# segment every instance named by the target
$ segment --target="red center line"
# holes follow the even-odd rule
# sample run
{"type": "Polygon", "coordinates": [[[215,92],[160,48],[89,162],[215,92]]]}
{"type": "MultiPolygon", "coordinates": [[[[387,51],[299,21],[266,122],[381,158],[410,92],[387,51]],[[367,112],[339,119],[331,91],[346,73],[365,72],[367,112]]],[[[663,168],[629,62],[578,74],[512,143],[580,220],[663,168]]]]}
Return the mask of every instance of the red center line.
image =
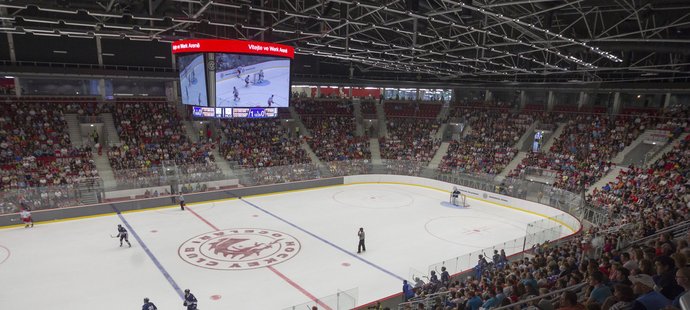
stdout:
{"type": "Polygon", "coordinates": [[[333,310],[325,304],[318,300],[317,298],[290,279],[271,266],[266,267],[284,280],[302,293],[316,303],[325,309],[329,310],[333,310]]]}
{"type": "MultiPolygon", "coordinates": [[[[325,304],[320,301],[314,296],[295,282],[290,279],[286,276],[271,266],[266,267],[285,281],[299,291],[304,295],[319,305],[326,310],[333,310],[325,304]]],[[[191,213],[203,222],[205,223],[218,232],[220,229],[188,207],[184,209],[191,213]]]]}

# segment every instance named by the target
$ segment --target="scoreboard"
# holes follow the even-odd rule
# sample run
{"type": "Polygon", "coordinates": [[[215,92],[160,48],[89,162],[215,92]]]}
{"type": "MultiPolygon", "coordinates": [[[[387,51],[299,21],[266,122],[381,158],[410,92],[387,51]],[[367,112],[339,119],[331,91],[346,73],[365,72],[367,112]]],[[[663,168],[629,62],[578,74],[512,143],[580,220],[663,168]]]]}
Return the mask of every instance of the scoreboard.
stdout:
{"type": "Polygon", "coordinates": [[[236,108],[214,107],[209,107],[193,106],[192,113],[193,117],[226,119],[235,118],[274,118],[278,116],[278,108],[236,108]]]}
{"type": "Polygon", "coordinates": [[[277,108],[289,107],[290,97],[290,81],[291,61],[294,57],[294,47],[268,42],[233,40],[191,39],[172,42],[172,51],[176,56],[179,73],[179,87],[183,104],[194,106],[193,111],[195,117],[234,118],[265,118],[277,116],[277,108]]]}

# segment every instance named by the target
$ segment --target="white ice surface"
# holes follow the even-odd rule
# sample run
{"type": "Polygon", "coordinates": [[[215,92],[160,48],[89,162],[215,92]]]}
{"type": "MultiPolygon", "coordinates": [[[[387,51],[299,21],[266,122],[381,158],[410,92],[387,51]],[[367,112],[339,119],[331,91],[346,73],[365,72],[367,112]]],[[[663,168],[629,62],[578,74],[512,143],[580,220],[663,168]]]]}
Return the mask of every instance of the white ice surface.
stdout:
{"type": "MultiPolygon", "coordinates": [[[[426,271],[429,265],[525,235],[526,223],[542,219],[538,216],[472,200],[468,209],[458,209],[441,206],[449,194],[415,185],[348,185],[246,198],[189,205],[193,211],[219,229],[244,228],[263,228],[287,233],[300,241],[301,248],[297,256],[272,267],[294,283],[289,283],[268,268],[238,271],[204,269],[183,261],[177,253],[180,245],[191,238],[215,230],[190,212],[172,208],[130,213],[123,215],[160,263],[182,289],[190,288],[199,300],[199,309],[280,309],[310,301],[305,293],[320,297],[358,287],[360,305],[399,292],[402,284],[401,278],[407,278],[410,268],[426,271]],[[365,228],[367,252],[356,255],[358,227],[365,228]],[[388,270],[393,276],[373,266],[388,270]]],[[[149,297],[161,309],[183,309],[181,299],[130,232],[131,248],[120,248],[117,240],[111,238],[120,220],[115,214],[101,217],[37,225],[33,229],[15,228],[0,230],[0,309],[140,309],[143,297],[149,297]]]]}

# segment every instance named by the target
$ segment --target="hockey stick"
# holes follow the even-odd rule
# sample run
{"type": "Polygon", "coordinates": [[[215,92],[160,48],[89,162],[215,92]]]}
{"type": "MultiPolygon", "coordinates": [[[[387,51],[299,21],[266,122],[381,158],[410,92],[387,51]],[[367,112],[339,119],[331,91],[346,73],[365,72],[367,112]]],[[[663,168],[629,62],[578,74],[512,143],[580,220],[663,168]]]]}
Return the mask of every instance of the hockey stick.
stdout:
{"type": "Polygon", "coordinates": [[[115,235],[116,236],[111,235],[109,236],[112,238],[116,238],[119,236],[115,235]]]}

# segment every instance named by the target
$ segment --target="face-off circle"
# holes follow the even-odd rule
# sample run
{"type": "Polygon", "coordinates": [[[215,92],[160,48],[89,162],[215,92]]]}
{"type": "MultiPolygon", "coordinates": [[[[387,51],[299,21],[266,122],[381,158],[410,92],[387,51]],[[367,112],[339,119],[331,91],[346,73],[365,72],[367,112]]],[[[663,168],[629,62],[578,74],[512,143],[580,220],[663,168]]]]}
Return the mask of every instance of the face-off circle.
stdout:
{"type": "Polygon", "coordinates": [[[209,232],[190,239],[181,245],[178,250],[179,256],[185,261],[193,265],[204,268],[220,270],[247,270],[270,266],[281,263],[294,257],[299,251],[301,246],[298,240],[287,234],[273,230],[252,228],[238,228],[209,232]]]}

